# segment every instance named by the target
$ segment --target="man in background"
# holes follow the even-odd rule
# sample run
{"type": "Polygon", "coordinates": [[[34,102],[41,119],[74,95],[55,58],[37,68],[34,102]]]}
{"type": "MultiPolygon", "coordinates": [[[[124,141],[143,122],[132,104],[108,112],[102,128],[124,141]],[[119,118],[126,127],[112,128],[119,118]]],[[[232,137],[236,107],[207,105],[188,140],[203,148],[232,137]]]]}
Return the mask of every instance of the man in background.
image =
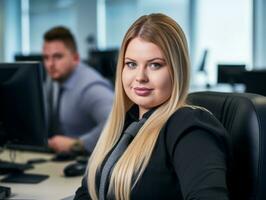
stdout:
{"type": "Polygon", "coordinates": [[[74,149],[84,149],[91,154],[111,109],[113,97],[113,93],[111,84],[92,68],[82,63],[81,63],[75,40],[71,32],[66,27],[58,26],[47,31],[44,36],[43,53],[43,58],[46,71],[49,76],[46,82],[48,104],[49,122],[49,146],[57,152],[61,152],[70,151],[74,149]]]}

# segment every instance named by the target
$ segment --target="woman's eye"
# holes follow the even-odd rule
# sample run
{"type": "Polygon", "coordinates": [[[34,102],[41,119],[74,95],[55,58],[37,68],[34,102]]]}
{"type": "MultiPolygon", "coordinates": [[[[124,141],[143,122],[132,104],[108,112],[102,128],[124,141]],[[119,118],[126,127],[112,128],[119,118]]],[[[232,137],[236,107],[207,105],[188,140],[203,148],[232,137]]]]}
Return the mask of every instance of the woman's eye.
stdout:
{"type": "Polygon", "coordinates": [[[128,68],[132,69],[136,68],[137,64],[136,66],[136,63],[132,62],[127,62],[125,63],[128,68]]]}
{"type": "Polygon", "coordinates": [[[162,64],[158,63],[151,63],[150,66],[151,69],[158,69],[162,67],[162,64]]]}

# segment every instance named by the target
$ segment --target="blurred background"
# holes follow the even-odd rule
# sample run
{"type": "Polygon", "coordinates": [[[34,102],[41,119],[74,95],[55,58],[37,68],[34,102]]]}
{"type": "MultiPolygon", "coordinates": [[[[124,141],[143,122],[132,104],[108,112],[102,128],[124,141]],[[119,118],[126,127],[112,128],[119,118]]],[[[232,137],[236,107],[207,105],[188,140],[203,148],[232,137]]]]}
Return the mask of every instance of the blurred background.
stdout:
{"type": "Polygon", "coordinates": [[[199,88],[217,88],[217,83],[225,83],[230,85],[230,90],[245,90],[241,88],[238,89],[235,85],[244,81],[239,79],[239,72],[244,70],[263,71],[266,66],[266,37],[266,1],[261,0],[162,0],[42,0],[0,0],[0,62],[12,62],[16,60],[23,60],[26,55],[36,59],[41,56],[42,38],[45,31],[56,25],[64,25],[70,28],[77,40],[79,51],[83,60],[91,64],[105,76],[109,77],[113,76],[117,53],[124,35],[131,23],[141,15],[156,12],[161,12],[174,18],[182,27],[186,34],[189,45],[192,67],[192,90],[199,88]],[[111,64],[109,72],[101,67],[111,64]],[[228,78],[228,70],[232,78],[228,78]]]}

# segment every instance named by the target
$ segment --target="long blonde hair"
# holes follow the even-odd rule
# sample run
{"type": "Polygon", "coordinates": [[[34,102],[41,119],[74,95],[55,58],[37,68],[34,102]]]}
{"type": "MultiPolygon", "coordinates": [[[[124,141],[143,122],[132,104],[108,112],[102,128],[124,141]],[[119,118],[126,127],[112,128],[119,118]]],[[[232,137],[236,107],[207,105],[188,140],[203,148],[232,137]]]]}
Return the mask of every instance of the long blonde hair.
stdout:
{"type": "Polygon", "coordinates": [[[105,127],[90,158],[88,166],[88,187],[90,195],[92,199],[98,199],[96,188],[96,176],[97,172],[100,168],[103,161],[108,153],[117,141],[122,133],[126,113],[134,103],[129,100],[124,91],[122,84],[122,80],[121,76],[124,65],[124,57],[126,49],[130,41],[134,38],[139,37],[148,42],[151,42],[157,45],[163,53],[166,61],[171,67],[171,78],[173,89],[170,99],[165,102],[160,106],[156,110],[149,118],[140,130],[134,139],[119,159],[115,165],[112,172],[109,185],[108,194],[114,194],[117,200],[124,199],[130,199],[130,192],[143,173],[149,161],[160,131],[163,126],[172,114],[179,108],[185,105],[189,82],[189,70],[190,66],[187,42],[184,34],[181,28],[174,20],[167,16],[162,14],[151,14],[142,16],[133,23],[127,32],[123,40],[118,59],[116,75],[115,95],[112,109],[105,127]]]}

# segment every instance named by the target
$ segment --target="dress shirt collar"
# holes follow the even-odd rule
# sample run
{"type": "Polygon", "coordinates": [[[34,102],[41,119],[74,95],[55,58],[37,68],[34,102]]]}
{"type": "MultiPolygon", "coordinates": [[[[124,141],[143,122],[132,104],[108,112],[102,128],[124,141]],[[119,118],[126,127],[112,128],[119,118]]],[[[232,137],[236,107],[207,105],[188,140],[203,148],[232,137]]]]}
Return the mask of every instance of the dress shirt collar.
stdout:
{"type": "Polygon", "coordinates": [[[78,64],[76,67],[66,80],[61,83],[59,83],[59,86],[65,89],[72,89],[75,85],[75,84],[78,79],[79,73],[76,73],[80,70],[81,66],[81,65],[78,64]]]}

